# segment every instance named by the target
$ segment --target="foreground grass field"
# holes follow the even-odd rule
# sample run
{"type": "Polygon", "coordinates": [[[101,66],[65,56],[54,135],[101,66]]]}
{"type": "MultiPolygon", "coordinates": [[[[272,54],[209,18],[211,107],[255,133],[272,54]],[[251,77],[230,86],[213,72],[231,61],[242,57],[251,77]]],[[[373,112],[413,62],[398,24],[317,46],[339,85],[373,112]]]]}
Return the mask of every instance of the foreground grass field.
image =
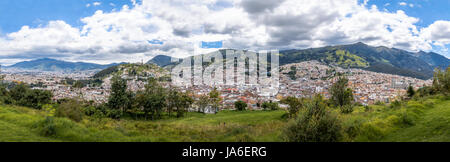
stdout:
{"type": "Polygon", "coordinates": [[[161,142],[182,141],[280,141],[279,136],[286,119],[283,119],[284,111],[250,112],[242,112],[224,111],[217,114],[210,114],[188,113],[186,117],[179,119],[172,118],[155,121],[115,120],[106,118],[99,119],[95,118],[85,118],[81,122],[77,123],[65,118],[56,118],[49,124],[46,119],[44,112],[23,107],[9,106],[0,106],[0,141],[106,141],[157,141],[161,142]],[[57,132],[53,135],[46,135],[45,132],[49,129],[53,129],[57,132]]]}
{"type": "MultiPolygon", "coordinates": [[[[96,141],[101,142],[114,141],[151,142],[204,141],[208,142],[212,141],[225,142],[229,141],[250,142],[254,141],[263,142],[272,142],[283,141],[282,133],[288,121],[285,117],[285,111],[247,111],[243,112],[223,111],[217,114],[206,115],[197,113],[188,113],[186,117],[178,119],[172,118],[155,121],[141,121],[128,119],[116,120],[105,118],[86,117],[78,123],[65,118],[47,118],[46,112],[23,107],[0,105],[0,141],[17,142],[38,141],[53,142],[63,141],[76,142],[81,141],[92,142],[96,141]]],[[[445,141],[450,142],[450,100],[440,97],[430,97],[425,99],[408,101],[396,106],[388,105],[372,105],[368,107],[357,107],[352,114],[338,114],[341,122],[343,136],[341,141],[445,141]]]]}

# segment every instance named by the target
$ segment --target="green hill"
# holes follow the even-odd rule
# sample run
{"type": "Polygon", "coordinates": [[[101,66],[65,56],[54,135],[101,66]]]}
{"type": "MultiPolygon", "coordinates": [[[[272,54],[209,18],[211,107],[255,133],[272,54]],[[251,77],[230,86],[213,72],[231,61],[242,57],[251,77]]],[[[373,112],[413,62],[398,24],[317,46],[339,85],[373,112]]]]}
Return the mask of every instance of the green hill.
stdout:
{"type": "Polygon", "coordinates": [[[97,73],[92,77],[95,78],[101,78],[101,79],[114,75],[126,75],[132,77],[154,77],[158,78],[163,77],[168,77],[169,73],[168,71],[154,64],[120,64],[122,65],[118,65],[107,68],[97,73]]]}

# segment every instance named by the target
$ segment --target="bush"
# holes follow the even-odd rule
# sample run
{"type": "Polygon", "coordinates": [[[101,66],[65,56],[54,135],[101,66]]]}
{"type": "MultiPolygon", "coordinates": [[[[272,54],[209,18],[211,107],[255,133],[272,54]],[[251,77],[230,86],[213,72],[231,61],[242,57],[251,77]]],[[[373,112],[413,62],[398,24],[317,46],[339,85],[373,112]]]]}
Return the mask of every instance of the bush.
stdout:
{"type": "Polygon", "coordinates": [[[279,108],[279,104],[275,102],[265,102],[262,104],[262,108],[265,110],[278,110],[279,108]]]}
{"type": "Polygon", "coordinates": [[[290,122],[287,127],[284,131],[284,137],[286,141],[291,142],[335,142],[340,140],[341,136],[341,125],[336,115],[327,110],[327,107],[321,96],[316,96],[313,100],[305,104],[306,112],[301,115],[295,120],[290,122]]]}
{"type": "Polygon", "coordinates": [[[345,114],[349,114],[353,112],[353,107],[354,109],[353,105],[349,104],[351,105],[345,105],[340,107],[341,113],[345,114]]]}
{"type": "Polygon", "coordinates": [[[242,111],[246,110],[247,106],[247,104],[243,101],[238,101],[234,103],[235,105],[236,110],[241,111],[242,111]]]}
{"type": "Polygon", "coordinates": [[[51,98],[52,100],[53,95],[50,91],[34,89],[30,89],[29,86],[23,84],[19,84],[12,88],[9,93],[11,97],[12,103],[14,103],[18,105],[23,106],[31,107],[36,109],[40,109],[43,105],[51,103],[51,98]]]}
{"type": "Polygon", "coordinates": [[[65,117],[77,122],[81,121],[83,117],[83,112],[78,101],[74,100],[70,100],[70,101],[60,104],[56,111],[56,117],[65,117]]]}
{"type": "Polygon", "coordinates": [[[366,112],[370,112],[372,109],[370,106],[366,105],[364,107],[364,111],[366,112]]]}
{"type": "Polygon", "coordinates": [[[56,127],[55,122],[53,117],[48,116],[42,121],[37,124],[37,126],[41,135],[46,136],[55,136],[56,134],[56,127]]]}
{"type": "Polygon", "coordinates": [[[396,100],[390,104],[390,108],[399,108],[403,105],[402,104],[400,101],[396,100]]]}
{"type": "Polygon", "coordinates": [[[381,101],[377,101],[376,100],[375,105],[384,106],[385,104],[385,103],[381,101]]]}

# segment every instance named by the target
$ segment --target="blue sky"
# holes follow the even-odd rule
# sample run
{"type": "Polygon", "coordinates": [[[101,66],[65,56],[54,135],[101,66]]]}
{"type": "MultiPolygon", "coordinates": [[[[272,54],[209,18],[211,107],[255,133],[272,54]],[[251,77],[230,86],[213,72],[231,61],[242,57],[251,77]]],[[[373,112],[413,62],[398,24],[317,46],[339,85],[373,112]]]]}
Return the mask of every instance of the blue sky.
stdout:
{"type": "MultiPolygon", "coordinates": [[[[385,9],[390,12],[394,12],[398,10],[402,10],[408,15],[414,17],[419,18],[419,23],[418,21],[416,25],[419,27],[427,27],[432,24],[436,21],[441,20],[450,20],[450,0],[372,0],[367,3],[369,5],[375,5],[381,9],[385,9]]],[[[437,46],[433,45],[433,51],[441,54],[446,56],[450,58],[450,51],[443,51],[442,47],[437,46]]],[[[450,48],[450,45],[446,45],[445,48],[450,48]]],[[[364,0],[361,0],[362,3],[364,0]]]]}
{"type": "Polygon", "coordinates": [[[368,5],[375,5],[381,9],[386,9],[391,12],[394,12],[398,10],[403,10],[407,15],[418,18],[421,20],[416,24],[421,27],[426,27],[434,22],[438,20],[450,20],[450,0],[373,0],[368,2],[368,5]]]}
{"type": "Polygon", "coordinates": [[[251,49],[252,50],[297,49],[363,42],[370,45],[394,47],[410,51],[434,51],[450,58],[450,6],[450,0],[323,0],[319,1],[297,0],[186,0],[0,0],[0,64],[5,65],[35,58],[48,57],[70,61],[82,61],[99,63],[130,62],[150,59],[154,56],[160,54],[182,57],[190,55],[200,42],[222,42],[223,48],[251,49]],[[377,5],[377,10],[372,9],[371,5],[377,5]]]}
{"type": "Polygon", "coordinates": [[[49,21],[54,20],[62,20],[73,26],[79,26],[83,25],[80,20],[81,18],[93,15],[95,11],[100,10],[107,11],[111,11],[114,9],[118,10],[124,5],[132,6],[132,2],[129,0],[0,0],[0,31],[3,33],[8,33],[18,31],[21,27],[26,25],[32,27],[36,27],[45,24],[49,21]],[[96,6],[93,5],[94,2],[100,2],[100,5],[96,6]],[[87,7],[88,3],[91,6],[87,7]]]}

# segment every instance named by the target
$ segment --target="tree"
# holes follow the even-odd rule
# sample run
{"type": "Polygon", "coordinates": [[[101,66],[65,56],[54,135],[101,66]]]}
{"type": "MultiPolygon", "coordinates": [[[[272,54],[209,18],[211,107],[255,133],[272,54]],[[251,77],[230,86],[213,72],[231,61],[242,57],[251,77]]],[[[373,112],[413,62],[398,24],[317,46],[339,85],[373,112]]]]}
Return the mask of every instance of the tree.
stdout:
{"type": "Polygon", "coordinates": [[[114,76],[112,79],[111,91],[111,95],[109,97],[108,102],[107,104],[110,109],[112,109],[112,113],[111,114],[113,118],[120,118],[123,114],[124,113],[126,108],[128,108],[131,103],[129,97],[129,92],[127,92],[127,80],[123,79],[118,76],[114,76]]]}
{"type": "Polygon", "coordinates": [[[83,98],[83,94],[82,91],[81,91],[84,86],[82,82],[78,80],[76,81],[75,81],[72,87],[78,90],[81,98],[83,98]]]}
{"type": "Polygon", "coordinates": [[[153,78],[151,78],[146,86],[144,91],[138,93],[137,102],[139,103],[139,107],[142,107],[145,117],[146,121],[149,113],[150,113],[153,120],[157,118],[161,118],[161,113],[163,109],[167,106],[167,94],[166,89],[165,89],[153,78]]]}
{"type": "Polygon", "coordinates": [[[222,100],[221,96],[220,98],[220,92],[216,89],[218,88],[214,88],[213,91],[212,90],[209,94],[210,101],[212,105],[215,110],[215,114],[216,113],[219,111],[219,107],[222,100]]]}
{"type": "Polygon", "coordinates": [[[14,103],[18,104],[24,97],[26,93],[29,89],[29,87],[27,85],[23,84],[19,84],[15,86],[10,90],[10,94],[11,98],[12,99],[14,103]]]}
{"type": "Polygon", "coordinates": [[[327,105],[324,100],[322,96],[318,95],[313,98],[313,100],[305,103],[306,112],[301,114],[298,118],[290,122],[286,128],[283,133],[285,140],[289,142],[334,142],[338,141],[341,137],[341,125],[336,115],[331,112],[327,110],[327,105]]]}
{"type": "Polygon", "coordinates": [[[176,107],[176,103],[175,102],[178,98],[178,91],[176,89],[172,88],[171,88],[168,93],[167,100],[167,111],[170,118],[171,114],[176,107]]]}
{"type": "Polygon", "coordinates": [[[410,85],[408,88],[407,92],[407,96],[410,98],[411,98],[415,95],[415,91],[413,87],[410,85]]]}
{"type": "Polygon", "coordinates": [[[330,89],[331,98],[331,102],[337,107],[342,107],[345,105],[349,105],[351,104],[353,100],[353,96],[352,89],[348,88],[347,89],[348,83],[348,79],[344,77],[339,77],[336,83],[333,84],[330,89]]]}
{"type": "Polygon", "coordinates": [[[290,96],[286,98],[285,97],[282,101],[281,99],[281,103],[288,104],[289,106],[288,110],[289,112],[289,117],[291,118],[296,117],[297,114],[299,110],[303,107],[302,100],[298,98],[290,96]]]}
{"type": "Polygon", "coordinates": [[[198,112],[205,112],[205,109],[209,104],[210,99],[209,98],[207,95],[202,95],[197,102],[197,104],[199,107],[198,112]]]}
{"type": "Polygon", "coordinates": [[[2,83],[0,83],[0,104],[11,104],[12,102],[9,91],[7,90],[5,85],[2,83]]]}
{"type": "Polygon", "coordinates": [[[187,92],[185,93],[180,93],[178,96],[178,100],[176,101],[177,113],[177,118],[183,117],[185,113],[190,106],[194,101],[189,95],[187,92]]]}
{"type": "Polygon", "coordinates": [[[433,79],[433,83],[432,88],[433,86],[434,91],[439,92],[443,94],[448,95],[450,92],[450,65],[443,73],[440,69],[436,69],[434,75],[433,79]]]}
{"type": "Polygon", "coordinates": [[[241,111],[247,110],[246,109],[248,105],[246,104],[248,103],[246,103],[243,101],[237,101],[234,103],[236,110],[241,111]]]}
{"type": "Polygon", "coordinates": [[[10,90],[9,94],[11,98],[9,102],[12,103],[23,106],[31,107],[36,109],[40,109],[43,105],[50,103],[53,96],[53,95],[50,91],[34,89],[29,88],[29,86],[24,84],[18,84],[10,90]]]}

